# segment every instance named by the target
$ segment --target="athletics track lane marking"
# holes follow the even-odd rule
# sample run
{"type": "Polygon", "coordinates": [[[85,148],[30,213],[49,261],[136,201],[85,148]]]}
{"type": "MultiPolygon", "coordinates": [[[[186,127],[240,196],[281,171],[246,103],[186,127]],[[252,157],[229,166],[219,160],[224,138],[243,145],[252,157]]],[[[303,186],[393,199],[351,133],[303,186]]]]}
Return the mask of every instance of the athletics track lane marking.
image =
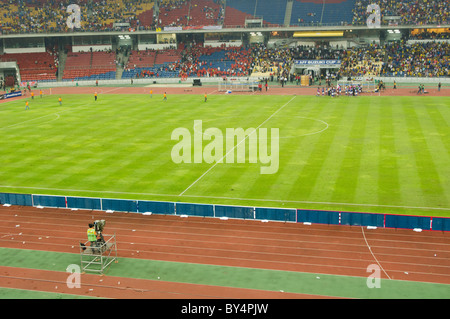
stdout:
{"type": "Polygon", "coordinates": [[[390,277],[381,265],[380,263],[372,251],[371,247],[369,245],[365,235],[364,228],[365,227],[361,227],[362,233],[366,244],[370,252],[377,263],[378,265],[390,280],[392,279],[390,277]]]}

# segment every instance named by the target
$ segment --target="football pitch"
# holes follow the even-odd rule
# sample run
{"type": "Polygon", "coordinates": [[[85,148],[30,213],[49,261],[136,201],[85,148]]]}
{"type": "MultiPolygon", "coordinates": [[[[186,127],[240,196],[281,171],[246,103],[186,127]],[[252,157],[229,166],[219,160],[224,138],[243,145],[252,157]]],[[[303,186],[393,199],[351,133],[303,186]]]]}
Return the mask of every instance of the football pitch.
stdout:
{"type": "Polygon", "coordinates": [[[450,216],[450,98],[426,96],[401,97],[375,96],[341,97],[246,95],[209,95],[206,103],[202,95],[187,94],[171,95],[164,101],[162,95],[134,94],[104,94],[95,102],[93,95],[62,95],[62,105],[58,104],[58,96],[52,95],[28,100],[30,109],[26,111],[24,99],[0,104],[0,191],[5,192],[102,197],[107,198],[137,199],[294,208],[441,216],[450,216]],[[255,133],[231,140],[233,147],[227,149],[228,135],[222,139],[223,148],[214,148],[214,157],[220,161],[195,161],[196,151],[211,150],[212,141],[219,142],[209,134],[211,127],[225,135],[228,129],[241,129],[255,133]],[[263,143],[276,162],[276,172],[262,175],[261,168],[268,165],[249,153],[252,136],[259,136],[258,153],[263,143]],[[191,161],[178,163],[173,156],[174,148],[181,141],[172,137],[178,128],[190,134],[190,152],[183,153],[191,161]],[[261,135],[261,129],[279,129],[279,138],[261,135]],[[238,150],[245,146],[246,156],[238,162],[238,150]],[[194,138],[203,137],[200,147],[194,138]],[[227,154],[236,156],[234,161],[228,160],[227,154]],[[275,141],[278,148],[275,155],[275,141]]]}

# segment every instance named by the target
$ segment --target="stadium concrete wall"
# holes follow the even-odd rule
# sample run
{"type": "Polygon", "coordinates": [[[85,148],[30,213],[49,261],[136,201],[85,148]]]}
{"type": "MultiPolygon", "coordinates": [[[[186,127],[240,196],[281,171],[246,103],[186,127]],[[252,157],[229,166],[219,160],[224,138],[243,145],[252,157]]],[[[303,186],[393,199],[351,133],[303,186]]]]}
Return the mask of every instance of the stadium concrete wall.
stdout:
{"type": "MultiPolygon", "coordinates": [[[[224,80],[219,77],[190,77],[185,80],[181,80],[181,78],[153,78],[133,79],[133,85],[167,85],[165,84],[172,85],[193,86],[193,79],[200,79],[202,83],[212,85],[224,80]]],[[[385,83],[393,83],[394,79],[398,84],[425,84],[423,85],[437,84],[440,82],[444,85],[450,85],[450,78],[437,78],[403,77],[373,77],[374,80],[381,80],[385,83]]],[[[63,87],[90,86],[96,86],[96,80],[71,80],[69,81],[54,81],[50,82],[46,81],[38,81],[38,87],[42,88],[63,87]]],[[[130,79],[119,79],[115,80],[99,80],[99,85],[109,85],[113,86],[122,85],[130,85],[130,79]]],[[[259,77],[233,77],[233,79],[240,80],[248,80],[255,81],[259,80],[259,77]]]]}
{"type": "MultiPolygon", "coordinates": [[[[167,84],[172,85],[193,86],[193,79],[200,79],[202,83],[215,84],[224,80],[220,77],[190,77],[183,81],[181,78],[141,78],[139,79],[133,78],[133,85],[142,85],[167,84]]],[[[39,81],[38,87],[44,88],[61,87],[91,86],[96,86],[96,80],[68,80],[66,81],[55,81],[51,82],[47,81],[39,81]]],[[[105,84],[113,86],[126,85],[130,85],[131,82],[130,79],[117,79],[115,80],[100,80],[98,81],[100,85],[105,85],[105,84]]],[[[254,81],[258,80],[258,77],[228,77],[228,80],[233,79],[237,81],[249,80],[254,81]]]]}

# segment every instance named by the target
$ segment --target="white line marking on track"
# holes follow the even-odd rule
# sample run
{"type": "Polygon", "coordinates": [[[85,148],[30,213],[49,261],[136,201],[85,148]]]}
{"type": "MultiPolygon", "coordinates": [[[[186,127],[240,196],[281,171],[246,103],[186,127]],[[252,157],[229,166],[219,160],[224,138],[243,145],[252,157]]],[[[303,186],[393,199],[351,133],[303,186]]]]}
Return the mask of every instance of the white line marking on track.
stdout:
{"type": "Polygon", "coordinates": [[[379,266],[390,280],[392,279],[390,277],[381,265],[380,263],[372,251],[371,247],[369,245],[365,235],[364,228],[365,227],[361,227],[362,233],[366,244],[370,252],[375,260],[379,266]]]}
{"type": "Polygon", "coordinates": [[[100,94],[105,94],[109,93],[113,91],[115,91],[119,89],[122,89],[122,87],[119,87],[115,88],[109,90],[105,90],[107,91],[100,90],[100,94]]]}

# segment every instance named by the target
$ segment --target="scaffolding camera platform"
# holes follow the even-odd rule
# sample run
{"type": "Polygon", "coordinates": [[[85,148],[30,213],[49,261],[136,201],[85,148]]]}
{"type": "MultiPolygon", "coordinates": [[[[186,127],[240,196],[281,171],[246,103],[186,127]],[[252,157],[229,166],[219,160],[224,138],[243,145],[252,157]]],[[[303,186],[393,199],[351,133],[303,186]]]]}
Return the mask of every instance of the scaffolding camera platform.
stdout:
{"type": "Polygon", "coordinates": [[[105,235],[106,238],[102,241],[97,243],[93,246],[88,245],[88,241],[83,244],[81,242],[80,245],[81,269],[82,273],[97,273],[103,275],[105,271],[109,268],[112,263],[118,263],[117,252],[116,236],[115,234],[109,237],[105,235]]]}

